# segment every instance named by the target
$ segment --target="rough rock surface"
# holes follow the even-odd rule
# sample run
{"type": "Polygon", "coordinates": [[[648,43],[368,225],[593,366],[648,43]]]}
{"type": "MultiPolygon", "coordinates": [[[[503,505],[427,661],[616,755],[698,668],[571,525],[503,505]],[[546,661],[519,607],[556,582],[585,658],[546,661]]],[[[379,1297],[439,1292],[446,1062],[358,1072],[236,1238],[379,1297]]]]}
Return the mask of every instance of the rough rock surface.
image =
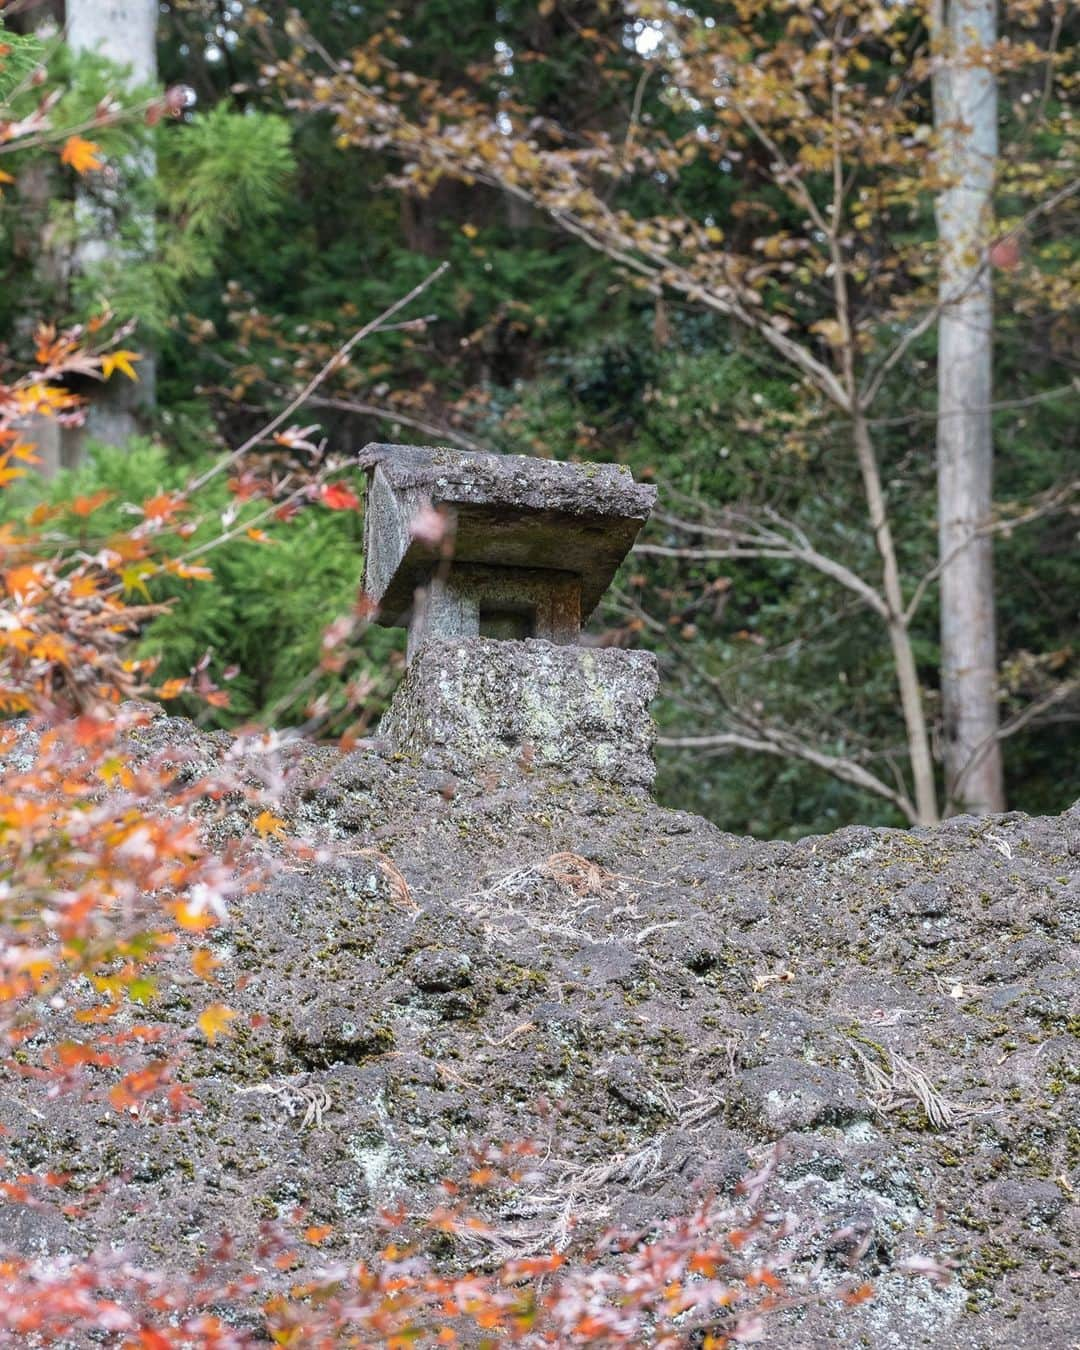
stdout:
{"type": "Polygon", "coordinates": [[[531,768],[581,782],[593,778],[624,786],[648,786],[656,775],[651,753],[654,730],[649,708],[658,683],[655,658],[647,652],[556,645],[543,641],[502,641],[478,638],[428,639],[415,656],[379,728],[396,750],[422,755],[423,763],[473,775],[486,769],[531,768]]]}
{"type": "MultiPolygon", "coordinates": [[[[81,1217],[11,1205],[0,1209],[0,1242],[35,1251],[84,1250],[106,1238],[155,1261],[191,1263],[222,1227],[250,1242],[260,1221],[303,1202],[313,1223],[333,1224],[328,1256],[370,1253],[375,1208],[393,1201],[428,1204],[432,1182],[461,1170],[467,1140],[542,1137],[553,1145],[546,1194],[520,1196],[504,1227],[521,1240],[552,1241],[567,1201],[595,1224],[646,1225],[691,1205],[702,1190],[724,1192],[779,1140],[785,1145],[771,1202],[824,1227],[870,1238],[862,1269],[878,1296],[857,1310],[813,1310],[769,1334],[771,1346],[1069,1347],[1077,1342],[1078,1178],[1076,947],[1080,893],[1080,807],[1059,818],[959,818],[927,832],[853,828],[789,845],[735,838],[690,815],[658,809],[640,792],[553,780],[517,766],[473,780],[371,748],[348,755],[308,750],[299,787],[282,812],[295,832],[336,842],[328,863],[276,861],[269,886],[236,905],[233,924],[210,935],[222,968],[221,996],[240,1012],[235,1036],[210,1047],[190,1027],[204,989],[179,980],[139,1021],[158,1019],[192,1038],[185,1071],[204,1108],[171,1125],[47,1095],[33,1078],[9,1077],[0,1100],[5,1150],[17,1168],[66,1170],[86,1195],[106,1177],[115,1182],[81,1217]],[[912,1253],[956,1260],[956,1281],[941,1290],[896,1274],[896,1263],[912,1253]],[[328,1094],[320,1123],[302,1124],[303,1089],[328,1094]],[[391,872],[364,849],[390,856],[408,883],[411,902],[391,872]]],[[[147,731],[147,745],[186,742],[196,765],[224,753],[229,740],[162,717],[147,731]]],[[[843,1254],[822,1238],[823,1281],[844,1274],[843,1254]]],[[[241,808],[215,829],[249,830],[241,808]]]]}

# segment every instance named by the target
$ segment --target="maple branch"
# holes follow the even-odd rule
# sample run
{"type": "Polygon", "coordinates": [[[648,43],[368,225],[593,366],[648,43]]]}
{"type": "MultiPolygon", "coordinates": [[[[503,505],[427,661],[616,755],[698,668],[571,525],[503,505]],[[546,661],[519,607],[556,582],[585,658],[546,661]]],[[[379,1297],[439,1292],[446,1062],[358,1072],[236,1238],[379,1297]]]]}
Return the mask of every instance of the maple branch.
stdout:
{"type": "Polygon", "coordinates": [[[155,97],[133,106],[117,109],[113,112],[97,115],[81,123],[51,131],[42,131],[26,137],[17,137],[0,143],[0,155],[28,150],[50,145],[83,133],[133,120],[162,103],[161,97],[155,97]]]}

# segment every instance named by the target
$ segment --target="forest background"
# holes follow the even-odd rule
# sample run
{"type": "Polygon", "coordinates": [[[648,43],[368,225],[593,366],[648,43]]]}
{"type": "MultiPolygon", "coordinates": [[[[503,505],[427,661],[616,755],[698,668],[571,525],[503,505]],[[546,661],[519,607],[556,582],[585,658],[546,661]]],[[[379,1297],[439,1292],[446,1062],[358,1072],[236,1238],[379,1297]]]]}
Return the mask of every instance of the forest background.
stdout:
{"type": "MultiPolygon", "coordinates": [[[[909,745],[899,713],[894,653],[876,611],[848,582],[882,567],[845,424],[766,333],[741,320],[657,232],[742,260],[734,293],[755,291],[776,332],[796,338],[825,374],[911,333],[878,383],[871,427],[911,620],[909,633],[939,789],[943,775],[935,483],[937,325],[902,307],[933,274],[937,232],[923,125],[884,120],[880,144],[864,150],[896,171],[890,188],[855,163],[851,200],[852,317],[841,333],[816,298],[836,274],[814,265],[800,186],[818,171],[808,122],[804,176],[784,174],[784,146],[751,136],[710,143],[694,100],[673,96],[681,8],[598,0],[286,5],[177,0],[160,8],[157,57],[162,83],[187,89],[168,119],[121,116],[150,97],[102,60],[51,46],[48,67],[69,126],[84,122],[110,173],[19,147],[0,212],[0,339],[14,362],[37,322],[88,318],[107,297],[138,375],[140,437],[119,447],[82,444],[79,464],[46,485],[30,474],[4,497],[5,519],[22,519],[42,499],[95,501],[94,530],[123,523],[125,505],[179,489],[222,451],[244,442],[364,324],[447,264],[400,324],[375,334],[308,401],[310,427],[281,448],[304,464],[323,442],[346,460],[371,440],[402,440],[622,463],[661,486],[661,512],[591,627],[596,640],[654,648],[662,665],[658,796],[734,830],[775,837],[828,830],[851,821],[905,824],[909,745]],[[587,178],[583,220],[618,219],[590,233],[552,192],[587,178]],[[663,263],[642,268],[615,237],[629,219],[644,222],[634,244],[663,263]],[[87,250],[88,231],[110,247],[87,250]]],[[[1002,147],[988,267],[996,291],[993,380],[998,691],[1009,805],[1033,812],[1056,812],[1080,796],[1080,758],[1063,752],[1063,730],[1075,725],[1078,613],[1075,291],[1078,263],[1069,7],[1027,4],[1002,7],[1015,56],[997,67],[1002,147]]],[[[359,511],[314,507],[254,525],[214,551],[212,586],[177,577],[128,577],[132,597],[172,602],[139,636],[165,682],[206,671],[228,696],[177,701],[205,723],[299,725],[325,736],[372,724],[402,668],[398,636],[367,628],[347,664],[325,660],[324,631],[356,606],[361,563],[359,511]]],[[[850,56],[869,102],[931,114],[930,80],[890,85],[898,51],[922,51],[919,23],[884,37],[860,26],[876,5],[702,5],[691,18],[751,52],[814,41],[813,23],[851,24],[850,56]]],[[[191,547],[246,521],[242,484],[222,487],[191,547]]],[[[7,5],[10,28],[33,30],[49,6],[7,5]]],[[[29,109],[44,93],[38,85],[14,93],[29,109]]]]}

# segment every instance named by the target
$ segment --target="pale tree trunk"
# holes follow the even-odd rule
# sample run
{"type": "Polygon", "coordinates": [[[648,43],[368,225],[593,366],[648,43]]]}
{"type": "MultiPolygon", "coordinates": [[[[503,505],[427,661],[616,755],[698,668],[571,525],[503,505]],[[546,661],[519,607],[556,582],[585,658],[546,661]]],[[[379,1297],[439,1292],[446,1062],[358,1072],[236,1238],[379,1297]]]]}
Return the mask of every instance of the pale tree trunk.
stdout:
{"type": "MultiPolygon", "coordinates": [[[[114,62],[130,68],[129,80],[132,85],[152,84],[157,78],[156,34],[159,0],[66,0],[66,38],[74,52],[95,51],[114,62]]],[[[154,404],[154,366],[152,353],[143,348],[138,368],[138,384],[129,382],[122,376],[114,377],[94,399],[88,411],[84,436],[122,447],[142,429],[143,420],[154,404]]],[[[108,228],[88,198],[77,202],[77,262],[89,266],[110,256],[117,246],[108,238],[108,228]]],[[[142,156],[135,162],[118,166],[121,177],[119,190],[122,194],[124,174],[143,176],[154,174],[153,157],[142,156]]],[[[153,219],[143,221],[148,241],[152,245],[153,219]]]]}
{"type": "Polygon", "coordinates": [[[991,513],[993,445],[991,424],[993,311],[992,279],[987,257],[992,228],[992,197],[997,147],[997,94],[995,76],[980,59],[996,40],[996,0],[936,0],[938,68],[934,84],[935,123],[941,142],[941,167],[946,185],[936,204],[941,249],[937,443],[943,717],[947,809],[984,813],[1005,809],[997,695],[996,623],[991,539],[976,532],[991,513]]]}

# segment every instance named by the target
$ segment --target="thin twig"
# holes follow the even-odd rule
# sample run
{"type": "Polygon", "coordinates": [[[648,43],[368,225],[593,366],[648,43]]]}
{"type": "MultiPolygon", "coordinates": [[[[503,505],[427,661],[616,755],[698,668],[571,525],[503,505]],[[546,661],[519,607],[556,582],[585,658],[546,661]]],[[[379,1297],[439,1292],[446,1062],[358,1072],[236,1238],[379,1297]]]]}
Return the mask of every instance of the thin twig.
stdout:
{"type": "Polygon", "coordinates": [[[314,392],[327,378],[344,364],[352,350],[364,339],[382,328],[386,321],[413,301],[445,273],[450,264],[445,260],[429,275],[375,318],[355,332],[328,360],[281,412],[248,438],[245,442],[187,485],[184,495],[191,495],[270,436],[303,406],[314,392]]]}

